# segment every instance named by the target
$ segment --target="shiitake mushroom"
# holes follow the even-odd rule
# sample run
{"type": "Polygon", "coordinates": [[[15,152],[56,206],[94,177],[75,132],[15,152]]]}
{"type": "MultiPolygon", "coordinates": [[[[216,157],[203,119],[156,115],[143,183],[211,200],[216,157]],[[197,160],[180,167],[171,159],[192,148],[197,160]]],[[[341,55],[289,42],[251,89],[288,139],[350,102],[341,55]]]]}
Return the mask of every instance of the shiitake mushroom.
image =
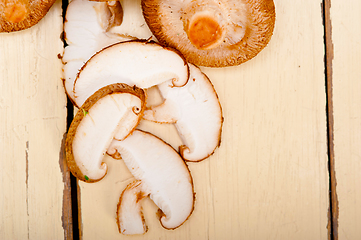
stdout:
{"type": "Polygon", "coordinates": [[[174,48],[178,50],[183,54],[187,61],[197,65],[211,67],[222,67],[238,65],[251,59],[257,55],[268,43],[273,33],[275,22],[275,6],[273,0],[186,0],[182,1],[172,0],[142,0],[142,7],[145,20],[152,32],[160,43],[174,48]]]}
{"type": "Polygon", "coordinates": [[[39,22],[46,14],[49,10],[52,5],[54,4],[55,0],[2,0],[0,3],[0,32],[11,32],[23,30],[31,27],[39,22]]]}

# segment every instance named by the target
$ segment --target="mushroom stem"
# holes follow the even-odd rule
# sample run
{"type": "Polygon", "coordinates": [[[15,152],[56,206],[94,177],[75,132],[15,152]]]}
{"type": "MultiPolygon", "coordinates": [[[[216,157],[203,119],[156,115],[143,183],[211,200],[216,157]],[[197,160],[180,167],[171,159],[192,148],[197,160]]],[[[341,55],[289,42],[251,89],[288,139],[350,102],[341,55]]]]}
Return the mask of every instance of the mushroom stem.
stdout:
{"type": "Polygon", "coordinates": [[[6,19],[10,22],[14,23],[18,23],[25,19],[26,15],[27,15],[28,11],[27,11],[29,3],[29,0],[5,0],[5,4],[4,15],[6,19]]]}
{"type": "Polygon", "coordinates": [[[186,9],[183,13],[183,21],[184,29],[187,34],[189,40],[196,48],[204,50],[212,49],[220,45],[224,41],[225,37],[225,23],[224,18],[222,12],[219,7],[214,4],[210,3],[206,3],[201,4],[197,2],[193,2],[188,5],[186,9]]]}

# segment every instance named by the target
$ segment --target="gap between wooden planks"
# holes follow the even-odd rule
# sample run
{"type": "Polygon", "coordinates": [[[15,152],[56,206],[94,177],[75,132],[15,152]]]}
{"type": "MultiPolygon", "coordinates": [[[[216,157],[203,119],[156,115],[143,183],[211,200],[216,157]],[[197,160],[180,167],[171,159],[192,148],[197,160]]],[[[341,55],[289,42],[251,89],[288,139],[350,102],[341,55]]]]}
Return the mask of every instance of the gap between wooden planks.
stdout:
{"type": "Polygon", "coordinates": [[[325,50],[325,63],[326,83],[327,105],[328,146],[328,151],[329,161],[328,165],[330,181],[330,196],[329,221],[328,227],[329,235],[329,239],[334,240],[338,240],[338,215],[339,211],[338,206],[338,200],[337,193],[336,189],[337,181],[335,174],[334,142],[334,133],[333,98],[333,93],[332,70],[333,51],[332,36],[332,25],[330,17],[330,12],[331,4],[330,0],[325,0],[322,5],[323,7],[324,28],[325,50]]]}
{"type": "Polygon", "coordinates": [[[332,82],[329,91],[332,91],[329,102],[332,103],[333,123],[330,129],[333,130],[331,142],[333,148],[332,155],[333,161],[332,172],[332,193],[333,225],[334,239],[361,239],[361,230],[360,226],[361,220],[361,135],[361,73],[360,69],[361,61],[361,3],[358,1],[327,0],[329,19],[329,30],[328,34],[329,44],[329,48],[331,52],[328,56],[332,64],[328,72],[328,77],[332,82]]]}

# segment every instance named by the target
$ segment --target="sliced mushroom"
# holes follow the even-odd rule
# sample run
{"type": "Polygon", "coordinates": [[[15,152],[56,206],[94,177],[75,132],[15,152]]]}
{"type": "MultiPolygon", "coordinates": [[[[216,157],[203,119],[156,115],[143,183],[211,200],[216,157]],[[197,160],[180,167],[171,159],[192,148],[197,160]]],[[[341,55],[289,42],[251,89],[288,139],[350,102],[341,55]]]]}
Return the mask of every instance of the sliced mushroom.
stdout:
{"type": "Polygon", "coordinates": [[[242,63],[254,57],[268,44],[273,32],[275,21],[275,8],[273,0],[221,0],[217,1],[207,0],[187,0],[183,1],[169,0],[142,0],[142,8],[145,19],[149,27],[159,42],[179,50],[189,62],[199,65],[213,67],[221,67],[237,65],[242,63]]]}
{"type": "Polygon", "coordinates": [[[114,138],[122,140],[130,134],[138,124],[143,113],[145,101],[144,90],[123,84],[115,84],[104,87],[95,93],[81,106],[72,122],[67,135],[66,144],[66,153],[67,163],[74,176],[81,180],[91,182],[97,181],[103,178],[107,171],[107,166],[102,161],[104,155],[109,145],[114,138]]]}
{"type": "Polygon", "coordinates": [[[109,28],[109,32],[126,36],[133,37],[139,39],[149,39],[153,37],[152,33],[145,22],[142,12],[141,5],[141,0],[121,0],[121,4],[124,11],[123,20],[121,25],[115,26],[110,29],[109,28]]]}
{"type": "Polygon", "coordinates": [[[106,2],[107,1],[102,2],[85,0],[72,0],[68,5],[65,17],[64,30],[64,35],[67,45],[64,50],[62,60],[64,64],[63,68],[64,76],[64,87],[70,99],[73,100],[73,90],[74,82],[78,73],[81,68],[90,57],[105,47],[121,41],[129,40],[131,38],[109,33],[109,29],[120,24],[123,18],[121,5],[118,1],[106,2]]]}
{"type": "Polygon", "coordinates": [[[115,83],[125,83],[129,85],[135,85],[141,88],[148,88],[166,81],[171,81],[171,86],[183,86],[187,82],[189,74],[188,65],[180,54],[173,50],[164,47],[154,42],[135,40],[116,44],[102,50],[93,56],[89,60],[83,67],[79,73],[74,85],[74,101],[77,106],[81,106],[90,95],[102,87],[115,83]]]}
{"type": "Polygon", "coordinates": [[[123,16],[124,14],[122,6],[119,1],[106,1],[107,5],[108,10],[109,8],[110,17],[107,17],[108,23],[107,30],[108,32],[111,28],[116,27],[121,25],[123,21],[123,16]]]}
{"type": "Polygon", "coordinates": [[[136,201],[138,197],[141,198],[150,193],[150,197],[160,209],[160,221],[163,227],[170,229],[175,229],[185,222],[193,211],[194,201],[193,182],[187,166],[178,153],[170,146],[160,139],[149,133],[138,130],[136,130],[123,141],[113,140],[108,149],[107,153],[112,156],[121,156],[130,171],[136,179],[140,181],[138,185],[130,185],[125,191],[120,199],[118,214],[118,220],[120,232],[130,234],[139,234],[143,228],[143,234],[146,229],[139,206],[136,201]],[[124,223],[125,219],[132,222],[124,223]],[[130,216],[136,212],[137,216],[130,216]],[[124,197],[127,196],[127,201],[124,197]],[[135,229],[134,233],[132,229],[135,229]]]}
{"type": "Polygon", "coordinates": [[[23,30],[31,27],[39,22],[46,14],[49,10],[52,5],[54,4],[55,0],[2,0],[0,3],[0,32],[10,32],[23,30]]]}
{"type": "Polygon", "coordinates": [[[142,181],[135,181],[127,186],[122,193],[117,208],[117,220],[119,232],[126,235],[143,234],[148,230],[147,225],[146,227],[144,216],[142,211],[141,200],[146,197],[150,194],[143,186],[142,181]]]}
{"type": "Polygon", "coordinates": [[[190,75],[188,83],[184,86],[180,88],[173,88],[165,83],[158,85],[161,94],[164,99],[163,103],[157,106],[152,107],[144,112],[143,118],[151,121],[163,123],[174,123],[181,138],[184,145],[180,147],[180,152],[183,158],[188,161],[199,161],[204,159],[211,155],[220,143],[222,124],[223,120],[221,106],[216,92],[212,84],[208,78],[200,69],[189,63],[190,75]]]}

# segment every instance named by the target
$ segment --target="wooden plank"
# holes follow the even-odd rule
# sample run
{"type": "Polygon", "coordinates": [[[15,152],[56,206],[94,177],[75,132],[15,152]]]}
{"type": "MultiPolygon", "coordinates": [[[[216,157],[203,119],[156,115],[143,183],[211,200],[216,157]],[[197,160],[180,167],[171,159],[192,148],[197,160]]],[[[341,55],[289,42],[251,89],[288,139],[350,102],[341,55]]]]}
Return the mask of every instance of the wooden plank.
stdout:
{"type": "Polygon", "coordinates": [[[0,33],[0,40],[0,187],[1,191],[0,206],[0,239],[63,239],[69,235],[69,218],[63,214],[63,191],[67,188],[63,180],[67,180],[67,176],[62,174],[63,162],[61,148],[66,128],[66,99],[61,79],[61,70],[62,64],[57,55],[62,53],[63,46],[60,36],[62,29],[62,14],[61,1],[57,1],[48,14],[36,26],[24,31],[13,33],[0,33]]]}
{"type": "MultiPolygon", "coordinates": [[[[188,163],[195,185],[196,203],[194,212],[186,223],[174,231],[169,231],[162,228],[155,214],[157,207],[148,199],[144,204],[144,214],[150,230],[143,236],[128,237],[119,234],[115,220],[117,202],[122,191],[133,179],[122,162],[106,157],[105,161],[109,167],[108,173],[104,179],[94,184],[79,183],[80,198],[81,234],[83,239],[291,239],[327,239],[328,210],[329,206],[327,156],[326,106],[322,12],[321,1],[298,1],[276,0],[277,23],[274,35],[268,47],[252,60],[240,66],[222,69],[202,68],[210,78],[216,88],[222,105],[225,118],[221,146],[209,159],[199,163],[188,163]]],[[[173,127],[142,122],[141,128],[154,132],[175,147],[179,145],[180,141],[173,127]]]]}
{"type": "Polygon", "coordinates": [[[361,60],[361,2],[357,1],[349,1],[331,0],[330,14],[332,26],[333,59],[332,64],[334,134],[334,148],[335,170],[337,185],[336,190],[338,201],[338,239],[359,239],[361,235],[361,231],[360,227],[361,221],[361,136],[361,74],[360,70],[361,60]]]}

